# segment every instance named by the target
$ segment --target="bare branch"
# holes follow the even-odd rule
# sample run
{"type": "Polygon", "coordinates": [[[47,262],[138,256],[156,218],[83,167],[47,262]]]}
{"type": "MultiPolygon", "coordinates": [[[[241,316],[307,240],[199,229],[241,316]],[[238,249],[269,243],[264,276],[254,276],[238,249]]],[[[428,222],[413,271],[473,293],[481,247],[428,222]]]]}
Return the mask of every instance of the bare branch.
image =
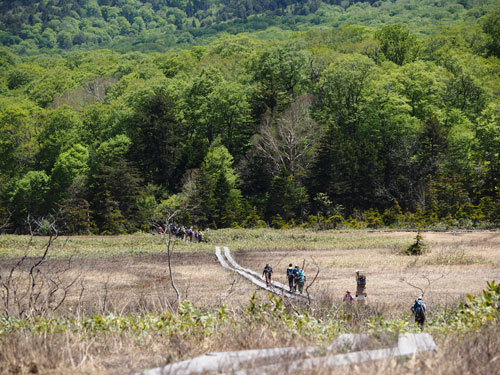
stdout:
{"type": "Polygon", "coordinates": [[[448,276],[451,271],[446,271],[448,272],[444,272],[437,274],[436,273],[436,277],[431,277],[427,274],[424,272],[420,273],[418,276],[422,279],[426,281],[426,285],[423,287],[414,284],[407,281],[405,277],[400,277],[400,281],[404,282],[408,285],[420,291],[420,295],[423,297],[432,284],[437,281],[447,276],[448,276]]]}
{"type": "Polygon", "coordinates": [[[274,113],[268,112],[265,116],[257,134],[254,138],[253,142],[255,148],[265,156],[272,164],[272,173],[277,174],[284,170],[289,171],[291,175],[297,175],[305,171],[311,162],[314,148],[318,141],[318,136],[317,125],[309,116],[309,112],[312,99],[308,96],[303,96],[296,99],[284,113],[279,117],[274,113]]]}
{"type": "Polygon", "coordinates": [[[170,221],[175,215],[170,215],[166,223],[165,229],[163,233],[165,243],[167,247],[167,257],[169,273],[171,284],[176,294],[178,303],[180,300],[180,294],[175,284],[173,276],[171,258],[176,240],[172,240],[172,234],[169,227],[170,221]]]}
{"type": "Polygon", "coordinates": [[[420,295],[423,296],[424,296],[424,289],[421,288],[413,284],[408,282],[408,281],[403,278],[401,278],[400,281],[404,282],[410,286],[419,290],[420,290],[420,295]]]}
{"type": "MultiPolygon", "coordinates": [[[[313,285],[317,278],[320,272],[320,268],[316,261],[313,259],[312,258],[313,263],[317,268],[316,274],[315,275],[313,279],[308,285],[305,289],[308,298],[308,302],[309,306],[311,304],[311,300],[310,295],[308,291],[309,288],[313,285]]],[[[304,261],[305,263],[305,260],[304,261]]]]}
{"type": "Polygon", "coordinates": [[[12,216],[12,212],[9,210],[6,212],[8,213],[8,217],[5,219],[4,223],[0,225],[0,231],[1,231],[6,228],[10,225],[10,220],[12,216]]]}

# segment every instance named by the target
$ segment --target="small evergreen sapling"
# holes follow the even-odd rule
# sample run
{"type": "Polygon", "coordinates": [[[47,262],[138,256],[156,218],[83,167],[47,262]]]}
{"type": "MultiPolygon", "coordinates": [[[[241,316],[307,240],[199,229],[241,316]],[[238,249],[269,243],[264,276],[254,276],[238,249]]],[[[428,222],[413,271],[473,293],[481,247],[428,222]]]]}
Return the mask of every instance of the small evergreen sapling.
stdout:
{"type": "Polygon", "coordinates": [[[402,254],[408,255],[412,255],[417,256],[422,255],[427,252],[427,248],[423,241],[423,237],[420,230],[419,232],[418,230],[415,240],[415,242],[411,244],[407,249],[402,250],[402,254]]]}

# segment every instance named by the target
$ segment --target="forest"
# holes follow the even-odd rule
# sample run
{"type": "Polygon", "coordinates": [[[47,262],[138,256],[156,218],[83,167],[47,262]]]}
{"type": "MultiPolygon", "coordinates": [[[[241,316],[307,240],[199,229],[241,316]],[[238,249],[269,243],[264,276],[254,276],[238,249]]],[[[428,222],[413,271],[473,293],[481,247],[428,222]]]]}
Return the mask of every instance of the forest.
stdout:
{"type": "Polygon", "coordinates": [[[225,33],[236,34],[244,32],[257,33],[266,40],[286,38],[290,32],[329,28],[355,24],[379,28],[388,24],[403,23],[419,34],[428,35],[438,31],[439,26],[454,24],[471,25],[499,3],[495,0],[322,0],[115,0],[80,0],[76,1],[58,0],[0,0],[0,44],[10,47],[15,53],[26,55],[60,52],[75,49],[85,50],[103,48],[118,51],[164,52],[208,44],[225,33]]]}
{"type": "Polygon", "coordinates": [[[258,1],[248,1],[247,14],[236,14],[241,2],[193,2],[117,0],[81,1],[0,1],[0,184],[0,231],[16,233],[30,232],[30,219],[60,220],[62,231],[71,234],[114,234],[144,231],[174,215],[177,222],[202,228],[318,226],[328,228],[430,227],[435,228],[495,228],[500,222],[500,11],[487,1],[437,2],[455,6],[455,22],[426,26],[419,21],[419,11],[412,12],[412,22],[405,22],[406,12],[394,13],[394,23],[383,21],[385,4],[423,6],[432,2],[321,3],[303,2],[268,2],[263,13],[258,1]],[[226,29],[239,22],[242,26],[272,15],[281,22],[299,7],[310,7],[296,17],[330,17],[334,9],[342,9],[343,24],[323,23],[301,30],[272,27],[265,32],[234,34],[226,29]],[[361,9],[374,11],[381,7],[381,18],[363,22],[361,9]],[[165,43],[148,51],[147,39],[154,36],[165,43]],[[210,35],[201,32],[215,25],[224,26],[210,35]],[[188,46],[178,42],[184,33],[191,35],[188,46]],[[196,30],[211,37],[198,44],[196,30]],[[141,40],[137,49],[127,42],[141,40]]]}

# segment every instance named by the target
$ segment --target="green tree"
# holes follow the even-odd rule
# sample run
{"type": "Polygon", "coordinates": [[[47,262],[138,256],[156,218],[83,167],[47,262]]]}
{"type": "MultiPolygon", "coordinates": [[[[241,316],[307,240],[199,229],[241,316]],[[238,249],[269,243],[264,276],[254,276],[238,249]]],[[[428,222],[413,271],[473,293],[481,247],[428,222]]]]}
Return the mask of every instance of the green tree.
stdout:
{"type": "MultiPolygon", "coordinates": [[[[233,158],[226,147],[215,141],[210,147],[203,162],[200,173],[195,180],[196,185],[190,195],[191,204],[197,207],[197,211],[206,215],[207,224],[216,227],[228,227],[234,222],[238,222],[241,218],[242,199],[240,190],[237,188],[239,179],[232,166],[233,162],[233,158]]],[[[203,225],[203,217],[197,217],[197,221],[203,225]]]]}
{"type": "Polygon", "coordinates": [[[38,150],[38,145],[36,141],[36,131],[35,120],[38,116],[37,110],[31,102],[18,98],[8,98],[10,99],[0,100],[0,175],[11,176],[17,176],[27,171],[27,169],[32,168],[34,163],[35,155],[38,150]]]}
{"type": "Polygon", "coordinates": [[[443,101],[446,86],[445,82],[446,72],[443,68],[437,67],[434,63],[419,61],[406,64],[400,68],[395,79],[395,88],[399,93],[405,97],[411,109],[410,115],[422,119],[434,108],[442,108],[444,104],[443,101]]]}
{"type": "Polygon", "coordinates": [[[75,144],[67,151],[60,153],[57,159],[52,170],[51,179],[52,193],[54,196],[55,201],[59,202],[63,194],[72,183],[77,176],[87,177],[89,170],[89,150],[80,144],[75,144]]]}
{"type": "Polygon", "coordinates": [[[479,196],[483,195],[491,198],[497,201],[500,194],[500,105],[496,102],[490,104],[483,112],[478,121],[476,133],[476,141],[473,148],[475,152],[479,174],[477,178],[476,192],[479,196]]]}
{"type": "Polygon", "coordinates": [[[43,128],[38,136],[38,140],[40,145],[40,150],[37,158],[41,166],[49,173],[52,169],[60,153],[70,148],[72,144],[78,137],[78,130],[82,128],[80,117],[77,112],[67,106],[61,106],[53,111],[49,112],[46,118],[43,128]]]}
{"type": "Polygon", "coordinates": [[[452,74],[447,83],[445,100],[447,105],[458,109],[467,115],[472,120],[477,118],[486,105],[488,98],[487,92],[478,76],[480,74],[485,74],[486,72],[480,68],[482,64],[473,56],[469,55],[453,55],[448,57],[445,65],[452,74]]]}
{"type": "Polygon", "coordinates": [[[48,214],[51,207],[51,203],[48,196],[50,185],[49,177],[42,171],[28,171],[21,179],[12,182],[9,190],[8,188],[9,206],[14,213],[13,220],[16,228],[20,228],[24,227],[24,220],[29,216],[32,218],[39,218],[48,214]]]}
{"type": "Polygon", "coordinates": [[[399,65],[414,61],[419,51],[419,43],[415,35],[413,35],[407,26],[399,24],[394,24],[383,27],[375,33],[375,38],[381,43],[381,51],[387,59],[399,65]]]}
{"type": "Polygon", "coordinates": [[[483,21],[483,31],[489,35],[490,39],[487,46],[489,50],[490,54],[495,56],[500,57],[500,8],[497,8],[490,11],[485,17],[483,21]]]}
{"type": "Polygon", "coordinates": [[[47,72],[39,81],[33,82],[28,89],[30,99],[36,102],[42,107],[46,108],[53,102],[56,97],[74,86],[72,79],[71,71],[64,68],[58,67],[57,69],[47,72]]]}
{"type": "Polygon", "coordinates": [[[268,196],[266,212],[266,217],[268,220],[275,215],[279,215],[283,220],[288,221],[295,219],[301,219],[304,215],[307,202],[307,196],[306,189],[298,183],[297,179],[289,175],[285,171],[280,175],[273,178],[268,196]]]}
{"type": "Polygon", "coordinates": [[[190,167],[185,165],[185,155],[184,146],[189,136],[186,125],[182,123],[178,117],[180,106],[177,93],[167,86],[153,86],[136,93],[130,101],[134,112],[129,121],[128,133],[133,145],[130,150],[131,159],[139,166],[146,181],[159,185],[164,185],[172,189],[177,188],[185,169],[190,167]]]}
{"type": "Polygon", "coordinates": [[[91,153],[90,159],[89,200],[95,224],[102,234],[115,234],[135,231],[140,224],[136,222],[138,198],[141,194],[142,181],[137,170],[126,158],[132,143],[126,135],[119,135],[99,145],[97,149],[91,153]]]}
{"type": "Polygon", "coordinates": [[[250,71],[253,75],[253,79],[258,83],[258,87],[256,91],[256,99],[263,104],[262,113],[268,108],[272,111],[281,110],[287,106],[299,95],[303,93],[303,87],[306,78],[305,69],[307,62],[307,53],[291,44],[284,45],[272,45],[262,51],[258,51],[251,64],[250,71]]]}

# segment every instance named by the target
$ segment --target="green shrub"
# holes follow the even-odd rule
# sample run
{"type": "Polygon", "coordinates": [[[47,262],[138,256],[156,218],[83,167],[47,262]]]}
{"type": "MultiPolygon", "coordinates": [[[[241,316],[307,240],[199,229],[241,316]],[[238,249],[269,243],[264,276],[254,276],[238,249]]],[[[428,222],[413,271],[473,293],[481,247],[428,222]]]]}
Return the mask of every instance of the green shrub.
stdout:
{"type": "Polygon", "coordinates": [[[276,214],[278,215],[273,216],[271,222],[271,227],[277,229],[283,229],[285,228],[287,224],[286,223],[281,216],[282,215],[276,214]]]}
{"type": "Polygon", "coordinates": [[[346,223],[344,218],[340,215],[332,215],[327,219],[325,220],[325,224],[328,228],[337,229],[341,226],[346,223]]]}
{"type": "Polygon", "coordinates": [[[379,212],[375,209],[370,209],[364,213],[364,219],[367,227],[370,228],[377,228],[382,226],[383,225],[383,221],[381,216],[379,212]]]}
{"type": "Polygon", "coordinates": [[[416,256],[422,255],[427,252],[427,250],[426,246],[423,241],[423,237],[420,231],[419,230],[416,236],[415,241],[415,242],[405,249],[403,249],[400,253],[405,255],[409,255],[416,256]]]}
{"type": "Polygon", "coordinates": [[[394,201],[394,205],[391,207],[385,210],[382,215],[382,219],[385,225],[389,226],[397,224],[398,224],[405,219],[398,201],[394,201]]]}

